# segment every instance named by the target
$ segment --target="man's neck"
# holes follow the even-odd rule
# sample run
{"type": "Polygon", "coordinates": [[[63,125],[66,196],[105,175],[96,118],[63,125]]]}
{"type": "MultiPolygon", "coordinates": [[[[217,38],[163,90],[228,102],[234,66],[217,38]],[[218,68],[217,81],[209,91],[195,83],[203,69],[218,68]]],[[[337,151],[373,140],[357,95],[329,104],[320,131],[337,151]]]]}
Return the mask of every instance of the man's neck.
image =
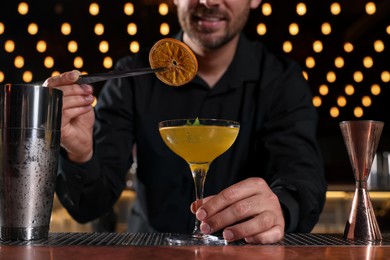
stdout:
{"type": "Polygon", "coordinates": [[[184,35],[184,42],[193,50],[197,57],[199,67],[198,74],[202,79],[206,81],[210,88],[214,87],[215,85],[225,72],[232,61],[234,56],[239,39],[239,35],[234,38],[229,42],[223,46],[217,49],[211,50],[206,50],[193,43],[189,38],[184,35]]]}

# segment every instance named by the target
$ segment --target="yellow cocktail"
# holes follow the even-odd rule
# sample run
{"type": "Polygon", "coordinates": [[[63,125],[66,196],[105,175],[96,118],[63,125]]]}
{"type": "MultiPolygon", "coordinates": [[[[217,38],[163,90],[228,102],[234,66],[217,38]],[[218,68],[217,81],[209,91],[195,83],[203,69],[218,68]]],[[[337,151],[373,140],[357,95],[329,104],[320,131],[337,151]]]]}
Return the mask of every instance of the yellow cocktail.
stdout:
{"type": "Polygon", "coordinates": [[[160,128],[160,133],[164,141],[169,148],[185,160],[188,164],[199,164],[203,165],[211,162],[217,157],[226,151],[234,143],[239,131],[239,127],[201,125],[195,126],[183,125],[185,126],[173,126],[160,128]]]}
{"type": "MultiPolygon", "coordinates": [[[[240,124],[234,121],[213,119],[179,119],[177,120],[168,120],[159,123],[159,130],[162,138],[167,146],[174,152],[185,160],[190,167],[195,184],[196,196],[198,203],[198,207],[200,206],[203,198],[203,191],[204,183],[209,167],[213,160],[229,149],[235,141],[239,132],[240,124]]],[[[181,235],[178,237],[171,236],[168,240],[170,244],[191,245],[200,245],[204,244],[213,245],[228,244],[223,238],[210,235],[203,235],[200,231],[200,222],[196,219],[194,231],[191,235],[181,235]]]]}

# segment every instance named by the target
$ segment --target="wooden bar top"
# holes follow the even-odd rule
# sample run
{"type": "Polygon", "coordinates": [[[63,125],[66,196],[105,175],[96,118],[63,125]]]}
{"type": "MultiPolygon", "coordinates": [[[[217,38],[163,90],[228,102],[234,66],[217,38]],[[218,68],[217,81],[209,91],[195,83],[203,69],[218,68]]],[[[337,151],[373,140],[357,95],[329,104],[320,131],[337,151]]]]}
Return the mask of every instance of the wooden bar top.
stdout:
{"type": "Polygon", "coordinates": [[[112,260],[129,259],[167,259],[171,260],[182,259],[205,259],[220,260],[235,259],[239,260],[262,259],[280,260],[285,259],[344,259],[389,259],[390,255],[390,246],[268,246],[227,246],[139,246],[128,246],[124,247],[118,246],[0,246],[0,259],[14,260],[12,259],[43,260],[47,259],[54,260],[82,260],[89,259],[93,260],[108,259],[112,260]]]}
{"type": "Polygon", "coordinates": [[[272,260],[291,259],[344,259],[390,259],[390,234],[383,234],[384,240],[375,242],[358,240],[354,241],[343,239],[341,234],[286,234],[282,241],[268,245],[251,245],[241,241],[224,246],[169,246],[165,239],[169,234],[160,233],[156,234],[138,233],[50,233],[48,238],[35,241],[0,241],[0,260],[24,259],[29,260],[77,260],[81,259],[94,260],[107,259],[111,260],[126,259],[201,259],[223,260],[232,259],[268,259],[272,260]]]}

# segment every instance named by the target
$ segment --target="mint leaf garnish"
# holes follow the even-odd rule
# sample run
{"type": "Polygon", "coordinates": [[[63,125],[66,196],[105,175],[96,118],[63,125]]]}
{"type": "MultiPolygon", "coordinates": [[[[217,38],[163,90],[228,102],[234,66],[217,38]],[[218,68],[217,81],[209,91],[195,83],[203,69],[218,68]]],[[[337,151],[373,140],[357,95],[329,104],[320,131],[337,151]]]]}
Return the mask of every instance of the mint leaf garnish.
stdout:
{"type": "Polygon", "coordinates": [[[199,122],[198,116],[194,121],[192,124],[190,120],[187,120],[186,125],[191,126],[197,126],[201,125],[200,120],[199,122]]]}
{"type": "Polygon", "coordinates": [[[197,117],[192,125],[194,126],[198,126],[201,125],[200,122],[198,118],[197,117]]]}

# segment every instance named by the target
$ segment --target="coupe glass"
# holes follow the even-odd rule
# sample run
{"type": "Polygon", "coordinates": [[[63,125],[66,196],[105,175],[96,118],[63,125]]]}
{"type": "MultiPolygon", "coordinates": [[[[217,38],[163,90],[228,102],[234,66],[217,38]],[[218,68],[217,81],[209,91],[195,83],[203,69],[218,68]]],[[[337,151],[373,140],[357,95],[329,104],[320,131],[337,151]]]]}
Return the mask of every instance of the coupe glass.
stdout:
{"type": "MultiPolygon", "coordinates": [[[[202,205],[204,184],[210,164],[219,156],[229,149],[235,141],[238,135],[240,126],[238,122],[228,120],[212,119],[197,119],[178,119],[163,121],[159,123],[159,132],[166,145],[174,152],[181,157],[187,162],[192,173],[195,186],[197,209],[202,205]]],[[[226,245],[227,241],[217,236],[211,235],[205,235],[200,232],[200,221],[196,219],[194,229],[192,234],[183,234],[171,235],[168,239],[169,244],[178,245],[226,245]]]]}

